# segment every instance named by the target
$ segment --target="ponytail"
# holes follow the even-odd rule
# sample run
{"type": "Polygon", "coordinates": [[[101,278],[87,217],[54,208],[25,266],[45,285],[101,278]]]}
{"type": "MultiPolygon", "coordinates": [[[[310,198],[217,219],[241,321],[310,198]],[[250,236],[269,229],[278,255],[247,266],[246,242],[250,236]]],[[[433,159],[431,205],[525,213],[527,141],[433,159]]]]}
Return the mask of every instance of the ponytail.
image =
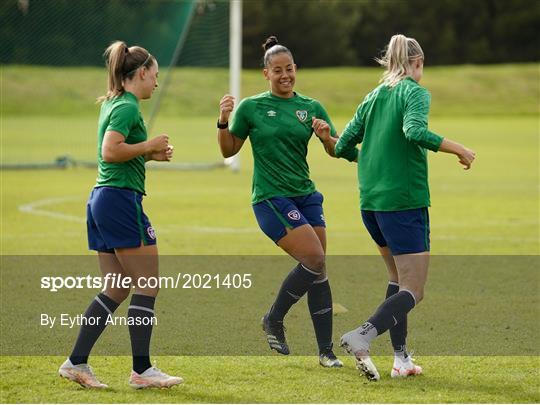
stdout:
{"type": "Polygon", "coordinates": [[[270,63],[272,57],[280,53],[286,53],[293,59],[292,54],[289,49],[279,43],[277,37],[273,36],[269,36],[262,45],[264,53],[263,60],[263,65],[266,69],[270,63]]]}
{"type": "Polygon", "coordinates": [[[108,72],[108,86],[106,95],[98,98],[96,102],[102,102],[123,94],[124,90],[124,80],[133,78],[137,70],[141,67],[150,67],[154,64],[155,58],[145,49],[138,46],[128,47],[124,41],[116,41],[109,46],[105,51],[103,55],[108,72]]]}
{"type": "Polygon", "coordinates": [[[409,38],[400,34],[393,35],[384,52],[383,58],[374,58],[378,63],[386,68],[380,81],[393,88],[401,80],[410,75],[411,71],[411,62],[424,58],[424,53],[418,42],[413,38],[409,38]]]}

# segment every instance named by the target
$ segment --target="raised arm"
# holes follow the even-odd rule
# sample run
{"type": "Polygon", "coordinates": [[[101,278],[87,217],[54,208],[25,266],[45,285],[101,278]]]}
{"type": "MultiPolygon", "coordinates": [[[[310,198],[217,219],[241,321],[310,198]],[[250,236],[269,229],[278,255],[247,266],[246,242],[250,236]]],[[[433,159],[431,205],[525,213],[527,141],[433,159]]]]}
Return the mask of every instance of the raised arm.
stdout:
{"type": "Polygon", "coordinates": [[[220,115],[218,121],[218,128],[217,133],[218,137],[218,141],[222,155],[226,158],[233,156],[239,152],[245,140],[234,136],[229,130],[229,117],[234,108],[234,97],[230,95],[224,95],[220,101],[220,115]]]}
{"type": "Polygon", "coordinates": [[[459,158],[459,163],[463,165],[465,170],[469,170],[471,166],[476,157],[476,154],[473,150],[469,149],[462,145],[446,138],[444,138],[439,148],[440,152],[450,153],[455,155],[459,158]]]}
{"type": "Polygon", "coordinates": [[[351,162],[357,161],[358,153],[357,144],[362,142],[364,130],[360,116],[360,106],[357,112],[345,129],[341,136],[338,136],[325,110],[321,105],[320,117],[316,118],[312,117],[312,128],[323,144],[326,152],[331,156],[338,158],[342,157],[351,162]]]}
{"type": "Polygon", "coordinates": [[[162,134],[148,141],[141,142],[136,144],[129,144],[125,142],[125,136],[119,132],[113,131],[107,131],[104,136],[101,152],[103,161],[110,163],[116,163],[125,162],[140,156],[144,156],[145,160],[149,160],[162,154],[167,157],[167,151],[171,151],[168,159],[159,159],[162,160],[169,160],[172,155],[172,148],[168,143],[169,135],[162,134]]]}
{"type": "Polygon", "coordinates": [[[168,144],[169,139],[168,135],[164,134],[157,136],[152,139],[134,144],[126,142],[133,127],[139,125],[140,119],[140,113],[137,106],[130,104],[123,104],[114,108],[111,114],[109,122],[104,135],[101,147],[101,157],[105,162],[112,163],[119,163],[128,161],[140,156],[144,156],[145,160],[169,160],[172,156],[172,146],[168,144]]]}
{"type": "Polygon", "coordinates": [[[331,130],[330,126],[325,120],[312,117],[312,127],[316,135],[320,139],[324,146],[325,150],[330,156],[335,157],[335,147],[338,137],[331,137],[331,130]]]}
{"type": "Polygon", "coordinates": [[[439,151],[456,155],[466,171],[469,169],[476,156],[475,152],[458,143],[446,138],[444,138],[428,130],[427,119],[429,113],[430,101],[430,96],[426,89],[419,88],[413,93],[412,93],[406,103],[403,125],[403,132],[408,140],[435,152],[439,151]]]}

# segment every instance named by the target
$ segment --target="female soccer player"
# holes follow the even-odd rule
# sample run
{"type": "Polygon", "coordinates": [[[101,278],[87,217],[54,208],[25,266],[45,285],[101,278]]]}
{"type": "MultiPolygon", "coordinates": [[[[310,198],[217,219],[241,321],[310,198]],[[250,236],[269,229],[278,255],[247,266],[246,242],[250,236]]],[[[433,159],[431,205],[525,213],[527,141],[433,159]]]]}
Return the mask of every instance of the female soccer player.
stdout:
{"type": "MultiPolygon", "coordinates": [[[[285,278],[270,311],[262,318],[262,325],[270,348],[285,356],[290,353],[284,333],[283,320],[290,308],[306,293],[319,349],[319,363],[325,367],[341,367],[342,363],[332,352],[332,300],[330,287],[325,269],[326,233],[322,206],[323,198],[309,177],[309,169],[306,159],[308,143],[313,133],[312,118],[321,118],[328,122],[333,136],[335,131],[324,108],[318,101],[294,92],[296,68],[291,52],[273,36],[268,38],[264,44],[263,74],[270,85],[269,91],[244,99],[237,107],[232,124],[228,127],[228,119],[234,107],[234,97],[226,95],[220,100],[220,115],[218,121],[218,140],[223,157],[229,157],[238,153],[246,139],[250,138],[254,160],[252,203],[255,215],[261,230],[281,248],[300,263],[285,278]]],[[[324,147],[332,142],[327,140],[324,147]]]]}
{"type": "MultiPolygon", "coordinates": [[[[145,288],[139,280],[158,276],[158,253],[155,233],[142,207],[142,200],[145,193],[145,162],[149,160],[168,161],[172,158],[172,147],[168,142],[168,136],[163,134],[148,140],[145,126],[139,107],[139,101],[149,99],[158,84],[158,62],[146,49],[136,46],[130,47],[118,40],[108,47],[104,54],[108,71],[108,93],[97,100],[102,102],[98,128],[98,178],[87,205],[87,224],[89,248],[98,252],[99,265],[103,277],[114,274],[132,278],[134,290],[127,313],[133,358],[133,369],[128,383],[134,388],[157,387],[170,387],[182,382],[181,378],[167,375],[150,364],[149,351],[152,326],[155,322],[154,304],[158,292],[158,288],[145,288]]],[[[106,326],[106,320],[129,295],[130,288],[107,287],[93,299],[83,318],[95,320],[82,324],[78,338],[70,356],[59,369],[59,375],[88,388],[107,388],[96,377],[87,363],[90,351],[106,326]]]]}
{"type": "Polygon", "coordinates": [[[423,74],[424,54],[417,40],[396,34],[391,38],[384,55],[378,62],[386,68],[379,86],[366,96],[337,142],[330,135],[331,127],[320,119],[313,122],[315,133],[327,142],[329,154],[339,157],[356,150],[356,145],[362,143],[359,155],[358,172],[361,197],[361,213],[364,224],[377,245],[388,269],[389,283],[385,300],[371,317],[360,327],[341,336],[341,345],[356,358],[358,367],[370,380],[379,380],[379,374],[369,356],[370,341],[389,329],[395,354],[391,377],[403,377],[422,373],[422,369],[414,364],[406,350],[405,341],[407,334],[407,313],[423,299],[429,260],[429,222],[428,209],[430,205],[427,170],[427,149],[455,154],[465,169],[469,169],[476,155],[473,151],[428,130],[427,121],[430,103],[430,93],[418,84],[423,74]]]}

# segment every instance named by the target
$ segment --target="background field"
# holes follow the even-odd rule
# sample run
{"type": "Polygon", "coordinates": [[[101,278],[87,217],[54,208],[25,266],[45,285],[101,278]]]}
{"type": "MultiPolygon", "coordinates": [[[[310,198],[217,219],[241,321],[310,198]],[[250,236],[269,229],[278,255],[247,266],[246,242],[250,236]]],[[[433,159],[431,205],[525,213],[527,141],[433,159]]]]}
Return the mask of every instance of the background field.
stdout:
{"type": "MultiPolygon", "coordinates": [[[[463,289],[463,278],[434,279],[433,290],[428,286],[426,304],[449,301],[459,292],[456,310],[465,313],[475,308],[472,300],[484,306],[512,298],[509,308],[520,308],[527,299],[532,304],[526,318],[526,325],[538,325],[538,256],[539,251],[538,146],[538,64],[446,67],[426,68],[424,85],[432,91],[431,130],[471,146],[479,154],[472,171],[464,173],[453,156],[430,154],[432,253],[436,255],[531,255],[532,264],[525,282],[510,283],[505,277],[515,274],[512,265],[477,268],[463,289]],[[488,277],[493,288],[479,289],[488,277]]],[[[1,356],[2,402],[539,402],[538,371],[540,364],[537,353],[523,352],[529,356],[429,356],[421,342],[431,336],[427,328],[411,332],[420,363],[427,370],[424,377],[399,383],[386,377],[378,384],[368,384],[359,378],[349,362],[344,370],[322,370],[313,357],[162,356],[158,366],[186,377],[186,386],[166,392],[129,393],[125,383],[129,370],[129,358],[94,356],[93,365],[114,390],[97,394],[88,393],[56,379],[54,372],[62,357],[38,356],[1,356]]],[[[149,170],[145,208],[157,232],[162,255],[282,255],[280,251],[259,231],[249,205],[252,163],[248,144],[241,153],[242,170],[235,174],[226,169],[192,172],[149,170]]],[[[104,71],[97,69],[2,67],[1,163],[53,161],[57,156],[68,154],[81,161],[94,159],[97,109],[92,100],[103,92],[104,71]]],[[[84,214],[85,201],[95,179],[95,170],[81,167],[62,170],[1,171],[1,255],[92,255],[86,249],[84,214]]],[[[174,73],[170,97],[166,98],[153,132],[167,131],[176,150],[176,161],[220,161],[214,131],[218,99],[227,89],[225,70],[178,69],[174,73]]],[[[329,255],[373,255],[376,251],[360,220],[355,165],[327,157],[317,141],[313,139],[308,158],[316,186],[325,196],[329,255]]],[[[340,131],[366,92],[377,83],[377,69],[308,69],[298,72],[297,90],[321,100],[340,131]]],[[[381,290],[354,301],[356,282],[336,278],[334,295],[359,307],[337,319],[336,336],[360,322],[384,292],[384,272],[374,273],[369,285],[381,290]]],[[[243,93],[251,94],[267,90],[258,70],[243,74],[243,93]]],[[[483,340],[494,346],[506,331],[483,327],[470,345],[480,346],[483,340]]],[[[289,327],[297,332],[310,325],[303,307],[299,307],[289,327]]],[[[179,323],[155,332],[172,336],[189,333],[194,326],[179,323]]],[[[246,306],[269,304],[275,281],[262,297],[252,296],[246,306]]],[[[33,287],[24,282],[8,285],[12,294],[26,296],[33,287]]],[[[385,374],[390,366],[388,345],[376,360],[385,374]]],[[[233,328],[255,331],[258,319],[247,318],[233,328]]],[[[2,329],[6,328],[8,302],[2,301],[2,329]]],[[[7,288],[5,260],[2,260],[2,289],[7,288]]],[[[424,306],[411,316],[413,322],[421,322],[424,306]]],[[[289,268],[275,269],[275,280],[283,278],[289,268]]],[[[94,292],[87,291],[75,301],[85,303],[94,292]]],[[[3,355],[10,346],[2,344],[3,355]]],[[[452,333],[445,343],[452,345],[452,333]]],[[[76,305],[81,312],[85,304],[76,305]]]]}

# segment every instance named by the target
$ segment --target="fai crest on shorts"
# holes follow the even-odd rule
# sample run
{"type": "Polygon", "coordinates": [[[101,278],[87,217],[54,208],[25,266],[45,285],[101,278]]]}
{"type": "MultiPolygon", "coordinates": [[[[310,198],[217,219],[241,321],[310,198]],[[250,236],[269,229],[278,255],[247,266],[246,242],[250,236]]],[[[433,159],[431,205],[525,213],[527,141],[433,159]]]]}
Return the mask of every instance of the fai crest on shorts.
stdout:
{"type": "Polygon", "coordinates": [[[302,122],[305,122],[307,118],[308,114],[306,110],[297,110],[296,113],[297,118],[302,122]]]}
{"type": "Polygon", "coordinates": [[[147,233],[149,237],[153,240],[157,239],[156,238],[155,232],[152,226],[149,226],[147,229],[147,233]]]}
{"type": "Polygon", "coordinates": [[[288,212],[287,216],[291,219],[297,221],[300,219],[300,215],[299,211],[295,210],[291,210],[293,211],[288,212]]]}

